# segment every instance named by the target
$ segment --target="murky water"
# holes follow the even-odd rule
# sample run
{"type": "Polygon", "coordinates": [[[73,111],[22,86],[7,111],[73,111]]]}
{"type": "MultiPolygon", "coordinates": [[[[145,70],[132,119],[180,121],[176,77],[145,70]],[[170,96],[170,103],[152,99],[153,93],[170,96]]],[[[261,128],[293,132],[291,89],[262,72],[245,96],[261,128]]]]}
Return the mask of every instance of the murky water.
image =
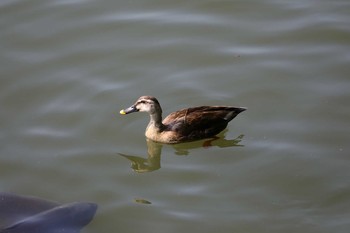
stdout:
{"type": "Polygon", "coordinates": [[[94,220],[83,232],[209,232],[338,232],[348,232],[350,225],[350,166],[349,162],[350,96],[350,2],[341,0],[329,1],[141,1],[33,1],[13,0],[0,2],[0,74],[0,190],[36,196],[62,202],[86,200],[98,203],[99,209],[94,220]],[[174,146],[146,142],[143,134],[149,117],[142,113],[120,116],[118,110],[131,105],[140,95],[155,95],[160,100],[165,114],[184,107],[215,104],[245,106],[249,109],[232,121],[220,140],[212,142],[212,147],[203,147],[203,141],[174,146]]]}

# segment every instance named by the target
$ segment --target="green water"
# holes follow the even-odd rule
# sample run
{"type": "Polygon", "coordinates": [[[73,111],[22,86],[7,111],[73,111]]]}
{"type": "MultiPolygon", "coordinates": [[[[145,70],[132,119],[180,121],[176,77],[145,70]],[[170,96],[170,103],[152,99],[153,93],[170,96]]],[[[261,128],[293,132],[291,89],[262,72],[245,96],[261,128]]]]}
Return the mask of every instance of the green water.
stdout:
{"type": "Polygon", "coordinates": [[[347,232],[350,227],[350,166],[349,162],[350,72],[350,3],[341,0],[329,1],[150,1],[28,1],[19,0],[0,2],[0,75],[0,190],[36,196],[61,202],[90,200],[100,206],[93,222],[82,232],[168,232],[257,232],[261,233],[286,232],[347,232]],[[162,105],[164,114],[186,107],[201,105],[235,105],[249,108],[232,121],[221,139],[212,143],[213,147],[203,147],[203,141],[178,146],[147,144],[144,133],[149,117],[141,113],[124,116],[119,115],[119,110],[130,105],[141,95],[155,95],[162,105]]]}

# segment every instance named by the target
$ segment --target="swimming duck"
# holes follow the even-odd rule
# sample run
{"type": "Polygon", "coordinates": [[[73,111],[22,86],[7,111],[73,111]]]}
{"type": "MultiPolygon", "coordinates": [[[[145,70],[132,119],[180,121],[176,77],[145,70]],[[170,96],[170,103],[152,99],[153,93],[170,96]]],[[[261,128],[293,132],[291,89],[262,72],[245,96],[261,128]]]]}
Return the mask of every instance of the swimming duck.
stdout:
{"type": "Polygon", "coordinates": [[[242,107],[222,106],[203,106],[188,108],[171,113],[162,121],[162,109],[158,100],[152,96],[141,96],[133,105],[128,108],[121,110],[119,113],[123,115],[135,112],[147,112],[150,116],[150,121],[145,132],[145,136],[153,141],[172,144],[197,140],[213,137],[222,131],[227,127],[228,122],[235,118],[240,113],[247,109],[242,107]]]}

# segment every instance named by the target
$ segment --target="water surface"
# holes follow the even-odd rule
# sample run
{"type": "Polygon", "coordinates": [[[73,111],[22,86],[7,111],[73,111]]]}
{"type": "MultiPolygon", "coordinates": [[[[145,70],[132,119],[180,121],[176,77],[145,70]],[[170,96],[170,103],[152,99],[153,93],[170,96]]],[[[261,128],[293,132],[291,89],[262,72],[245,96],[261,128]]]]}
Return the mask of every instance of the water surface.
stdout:
{"type": "Polygon", "coordinates": [[[0,2],[0,68],[0,187],[2,191],[35,196],[64,203],[78,200],[99,203],[99,209],[93,221],[83,232],[213,232],[219,230],[223,232],[348,232],[350,200],[349,130],[350,72],[350,3],[341,0],[329,1],[184,1],[67,1],[17,0],[0,2]],[[151,145],[156,153],[150,155],[144,135],[148,117],[143,113],[121,116],[118,110],[131,105],[140,95],[155,95],[161,102],[165,115],[180,108],[198,105],[234,105],[248,107],[246,111],[233,120],[220,140],[212,143],[213,147],[203,147],[203,141],[176,146],[164,145],[151,145]],[[140,163],[135,162],[119,154],[131,156],[140,163]]]}

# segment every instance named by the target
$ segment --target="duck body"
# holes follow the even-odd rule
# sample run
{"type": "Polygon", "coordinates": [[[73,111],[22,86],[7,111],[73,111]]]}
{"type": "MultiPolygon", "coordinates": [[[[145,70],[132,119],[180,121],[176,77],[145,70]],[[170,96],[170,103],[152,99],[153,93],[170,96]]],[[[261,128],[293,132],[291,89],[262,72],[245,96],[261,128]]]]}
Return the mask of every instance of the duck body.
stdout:
{"type": "Polygon", "coordinates": [[[150,115],[150,121],[145,132],[145,136],[153,141],[172,144],[197,140],[213,137],[222,131],[227,127],[228,122],[235,118],[240,113],[246,110],[246,108],[229,106],[202,106],[183,109],[172,113],[162,120],[162,110],[158,100],[154,97],[150,96],[142,96],[130,107],[119,112],[122,114],[127,114],[140,111],[148,112],[150,115]]]}

